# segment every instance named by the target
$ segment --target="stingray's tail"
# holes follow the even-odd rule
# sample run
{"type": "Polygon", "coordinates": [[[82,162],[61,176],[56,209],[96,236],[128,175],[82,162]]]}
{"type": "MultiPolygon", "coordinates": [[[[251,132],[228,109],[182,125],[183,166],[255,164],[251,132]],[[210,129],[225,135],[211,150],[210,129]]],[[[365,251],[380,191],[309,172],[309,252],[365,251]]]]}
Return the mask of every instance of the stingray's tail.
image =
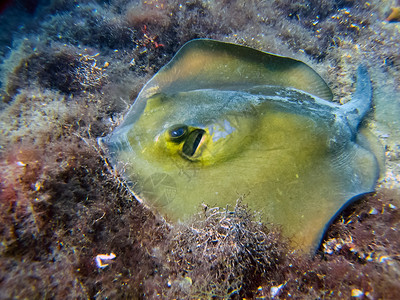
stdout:
{"type": "Polygon", "coordinates": [[[362,65],[358,67],[357,73],[357,77],[356,90],[352,97],[352,100],[342,106],[342,108],[347,118],[349,124],[353,131],[357,131],[358,126],[364,117],[371,107],[372,99],[372,86],[369,74],[367,68],[362,65]]]}

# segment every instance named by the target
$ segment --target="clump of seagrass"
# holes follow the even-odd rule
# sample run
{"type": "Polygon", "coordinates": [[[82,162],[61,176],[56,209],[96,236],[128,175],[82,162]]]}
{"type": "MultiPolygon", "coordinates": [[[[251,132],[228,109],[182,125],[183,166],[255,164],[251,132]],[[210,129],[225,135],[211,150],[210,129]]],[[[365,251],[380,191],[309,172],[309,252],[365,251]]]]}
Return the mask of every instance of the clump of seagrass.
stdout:
{"type": "Polygon", "coordinates": [[[256,222],[253,215],[247,210],[247,206],[243,205],[240,198],[232,212],[228,207],[224,209],[205,207],[204,213],[196,217],[191,225],[180,229],[173,239],[170,251],[170,258],[176,273],[182,276],[179,280],[175,280],[171,285],[185,286],[185,293],[197,298],[231,298],[242,296],[254,289],[265,280],[269,280],[279,264],[284,259],[286,252],[286,243],[282,241],[279,230],[267,227],[260,222],[256,222]]]}

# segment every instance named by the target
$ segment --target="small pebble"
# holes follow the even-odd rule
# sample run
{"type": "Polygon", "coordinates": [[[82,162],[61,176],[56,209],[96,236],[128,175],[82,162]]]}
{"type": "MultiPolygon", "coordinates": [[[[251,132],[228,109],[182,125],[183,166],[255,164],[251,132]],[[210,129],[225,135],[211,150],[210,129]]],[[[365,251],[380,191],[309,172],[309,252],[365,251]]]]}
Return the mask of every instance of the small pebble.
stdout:
{"type": "Polygon", "coordinates": [[[353,289],[351,292],[351,296],[357,298],[359,298],[363,296],[364,294],[361,290],[357,289],[353,289]]]}

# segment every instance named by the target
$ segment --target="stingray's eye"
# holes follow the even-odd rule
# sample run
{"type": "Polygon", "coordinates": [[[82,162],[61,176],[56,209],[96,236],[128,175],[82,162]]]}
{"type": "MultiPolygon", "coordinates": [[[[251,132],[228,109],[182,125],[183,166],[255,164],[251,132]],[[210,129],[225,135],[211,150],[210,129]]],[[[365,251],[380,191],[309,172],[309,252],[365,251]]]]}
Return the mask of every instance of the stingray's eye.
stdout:
{"type": "Polygon", "coordinates": [[[178,124],[180,125],[176,125],[169,129],[169,132],[168,130],[170,140],[175,143],[180,143],[186,136],[188,132],[188,128],[186,125],[178,124]]]}
{"type": "Polygon", "coordinates": [[[201,129],[196,129],[191,132],[188,136],[182,148],[182,153],[184,157],[190,160],[192,160],[194,157],[199,147],[204,134],[205,134],[205,131],[201,129]]]}

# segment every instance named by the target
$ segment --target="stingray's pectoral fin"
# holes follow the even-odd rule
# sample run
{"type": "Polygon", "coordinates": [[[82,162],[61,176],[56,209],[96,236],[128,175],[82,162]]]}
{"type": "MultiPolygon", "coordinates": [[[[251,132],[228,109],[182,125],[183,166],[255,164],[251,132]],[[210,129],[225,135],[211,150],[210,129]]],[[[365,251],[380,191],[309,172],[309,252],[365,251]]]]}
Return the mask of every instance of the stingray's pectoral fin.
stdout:
{"type": "Polygon", "coordinates": [[[221,88],[239,89],[261,85],[270,85],[295,88],[312,94],[326,100],[331,100],[333,96],[330,89],[322,78],[311,68],[301,61],[261,51],[243,46],[206,39],[196,39],[188,42],[179,50],[171,62],[161,69],[146,86],[142,92],[143,96],[151,94],[154,89],[169,94],[191,90],[221,88]]]}
{"type": "Polygon", "coordinates": [[[357,178],[357,182],[359,180],[358,186],[362,191],[362,193],[366,193],[371,192],[375,189],[375,186],[380,174],[380,164],[374,153],[369,150],[357,145],[357,155],[352,163],[353,163],[355,171],[354,173],[357,178]]]}
{"type": "Polygon", "coordinates": [[[341,192],[336,196],[332,202],[331,212],[336,212],[329,218],[325,222],[326,226],[318,233],[311,248],[312,248],[316,251],[319,249],[329,227],[339,216],[346,208],[367,194],[373,192],[380,173],[379,163],[374,154],[370,151],[357,144],[354,144],[343,157],[342,161],[336,161],[336,165],[334,167],[339,174],[342,174],[335,183],[337,186],[337,190],[341,192]]]}
{"type": "Polygon", "coordinates": [[[314,254],[318,252],[318,251],[322,251],[324,240],[325,242],[328,238],[328,231],[330,227],[339,217],[344,211],[347,208],[357,201],[362,199],[365,196],[372,192],[368,192],[366,193],[361,193],[349,198],[345,203],[330,220],[326,224],[323,230],[319,233],[318,237],[319,238],[314,241],[314,243],[311,248],[312,250],[311,254],[314,254]]]}

